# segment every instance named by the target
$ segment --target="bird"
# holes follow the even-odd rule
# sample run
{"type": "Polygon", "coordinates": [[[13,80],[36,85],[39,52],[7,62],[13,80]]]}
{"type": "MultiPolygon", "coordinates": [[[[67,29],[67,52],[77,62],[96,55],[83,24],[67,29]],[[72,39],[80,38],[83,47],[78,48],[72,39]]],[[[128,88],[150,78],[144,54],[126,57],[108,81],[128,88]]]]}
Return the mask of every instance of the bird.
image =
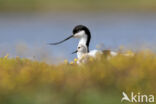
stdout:
{"type": "Polygon", "coordinates": [[[49,43],[49,45],[57,45],[62,43],[72,38],[76,38],[80,40],[79,41],[78,46],[83,45],[87,47],[87,52],[89,52],[91,53],[89,54],[96,55],[97,52],[99,52],[99,50],[93,50],[90,52],[89,47],[91,40],[91,33],[88,27],[83,25],[78,25],[74,27],[72,35],[70,35],[70,36],[66,38],[61,41],[54,43],[49,43]]]}
{"type": "MultiPolygon", "coordinates": [[[[95,49],[90,51],[89,48],[89,47],[91,40],[91,33],[88,27],[83,25],[79,25],[75,26],[73,30],[72,35],[70,35],[70,36],[66,38],[61,41],[54,43],[49,43],[49,45],[57,45],[62,43],[72,38],[76,38],[79,39],[79,44],[78,42],[77,50],[73,52],[74,53],[72,54],[77,53],[77,57],[81,56],[81,54],[79,55],[80,54],[76,52],[78,52],[78,48],[83,48],[83,51],[85,50],[85,52],[81,52],[81,53],[85,54],[83,53],[87,53],[89,56],[96,57],[97,53],[101,53],[106,54],[113,56],[116,56],[120,54],[120,53],[112,51],[113,50],[99,50],[95,49]]],[[[129,54],[125,54],[125,56],[128,55],[126,56],[130,56],[129,54]]]]}
{"type": "Polygon", "coordinates": [[[70,36],[66,38],[61,41],[54,43],[49,43],[49,45],[57,45],[62,43],[72,38],[76,38],[80,40],[79,41],[78,45],[81,44],[83,44],[87,46],[88,48],[87,52],[88,51],[89,53],[89,47],[91,38],[91,34],[89,29],[87,29],[89,28],[83,25],[78,25],[76,26],[75,26],[73,30],[72,35],[70,35],[70,36]]]}
{"type": "Polygon", "coordinates": [[[77,64],[79,64],[86,63],[89,59],[90,58],[96,58],[97,55],[105,55],[110,57],[111,56],[117,56],[118,54],[118,53],[108,50],[102,50],[104,51],[98,50],[91,50],[89,53],[87,47],[88,46],[81,44],[79,44],[76,51],[75,51],[71,54],[77,53],[77,60],[78,58],[77,64]]]}
{"type": "Polygon", "coordinates": [[[77,63],[78,64],[86,63],[89,57],[90,57],[88,53],[87,46],[85,45],[80,44],[77,48],[77,50],[72,53],[72,54],[76,53],[77,55],[77,60],[78,58],[77,63]]]}

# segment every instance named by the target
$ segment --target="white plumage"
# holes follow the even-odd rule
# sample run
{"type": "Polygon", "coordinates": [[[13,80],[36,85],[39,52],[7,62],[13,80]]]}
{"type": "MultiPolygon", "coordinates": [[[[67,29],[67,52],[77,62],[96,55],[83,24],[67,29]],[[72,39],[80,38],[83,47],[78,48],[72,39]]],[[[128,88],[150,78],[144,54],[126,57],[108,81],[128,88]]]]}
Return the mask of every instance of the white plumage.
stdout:
{"type": "Polygon", "coordinates": [[[78,63],[77,61],[78,64],[83,63],[85,63],[88,59],[89,57],[96,58],[97,55],[108,54],[110,56],[117,56],[118,54],[118,53],[111,51],[107,50],[103,51],[97,50],[91,50],[90,52],[86,51],[88,50],[86,45],[80,44],[79,45],[77,48],[77,53],[78,63]]]}

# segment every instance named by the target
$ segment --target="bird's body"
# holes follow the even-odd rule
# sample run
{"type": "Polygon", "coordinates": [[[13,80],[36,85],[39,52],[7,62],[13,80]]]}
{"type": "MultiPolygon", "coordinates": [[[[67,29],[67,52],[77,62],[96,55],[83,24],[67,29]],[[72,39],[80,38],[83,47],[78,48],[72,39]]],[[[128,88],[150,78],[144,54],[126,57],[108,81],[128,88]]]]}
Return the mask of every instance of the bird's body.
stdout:
{"type": "Polygon", "coordinates": [[[102,54],[102,51],[98,50],[91,50],[88,54],[90,55],[88,56],[95,57],[96,57],[98,53],[99,54],[102,54]]]}
{"type": "Polygon", "coordinates": [[[80,44],[78,47],[76,52],[77,52],[78,63],[77,61],[78,65],[79,64],[87,62],[89,58],[96,58],[97,55],[101,55],[112,56],[117,56],[118,54],[119,53],[108,50],[102,50],[104,51],[98,50],[92,50],[88,52],[87,50],[88,50],[86,45],[84,45],[80,44]]]}
{"type": "Polygon", "coordinates": [[[77,55],[78,61],[77,62],[78,64],[85,63],[87,62],[90,57],[95,58],[97,54],[101,54],[101,51],[95,50],[93,50],[89,52],[88,53],[87,49],[88,51],[87,46],[80,44],[77,49],[77,55]]]}

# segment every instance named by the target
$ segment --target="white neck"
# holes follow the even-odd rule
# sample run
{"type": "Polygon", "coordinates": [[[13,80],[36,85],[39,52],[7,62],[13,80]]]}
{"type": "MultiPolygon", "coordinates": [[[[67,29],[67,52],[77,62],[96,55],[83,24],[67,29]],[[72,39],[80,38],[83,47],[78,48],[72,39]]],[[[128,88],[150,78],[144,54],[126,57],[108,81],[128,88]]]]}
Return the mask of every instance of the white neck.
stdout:
{"type": "Polygon", "coordinates": [[[81,36],[78,46],[81,45],[79,44],[86,46],[87,40],[87,36],[85,34],[82,38],[81,36]]]}

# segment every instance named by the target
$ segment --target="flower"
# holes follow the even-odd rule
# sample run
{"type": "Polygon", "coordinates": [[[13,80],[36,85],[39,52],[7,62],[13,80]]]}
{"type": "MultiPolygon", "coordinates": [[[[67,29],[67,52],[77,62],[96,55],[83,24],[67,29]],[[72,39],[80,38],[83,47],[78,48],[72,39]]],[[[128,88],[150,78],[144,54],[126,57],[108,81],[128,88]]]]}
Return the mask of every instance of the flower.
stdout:
{"type": "Polygon", "coordinates": [[[5,54],[7,55],[3,57],[5,58],[8,58],[9,56],[9,54],[5,54]]]}
{"type": "Polygon", "coordinates": [[[78,59],[76,58],[75,57],[74,62],[77,63],[78,59]]]}
{"type": "Polygon", "coordinates": [[[72,65],[75,63],[72,61],[69,63],[72,65]]]}
{"type": "Polygon", "coordinates": [[[64,60],[64,63],[67,64],[68,64],[68,60],[64,60]]]}

